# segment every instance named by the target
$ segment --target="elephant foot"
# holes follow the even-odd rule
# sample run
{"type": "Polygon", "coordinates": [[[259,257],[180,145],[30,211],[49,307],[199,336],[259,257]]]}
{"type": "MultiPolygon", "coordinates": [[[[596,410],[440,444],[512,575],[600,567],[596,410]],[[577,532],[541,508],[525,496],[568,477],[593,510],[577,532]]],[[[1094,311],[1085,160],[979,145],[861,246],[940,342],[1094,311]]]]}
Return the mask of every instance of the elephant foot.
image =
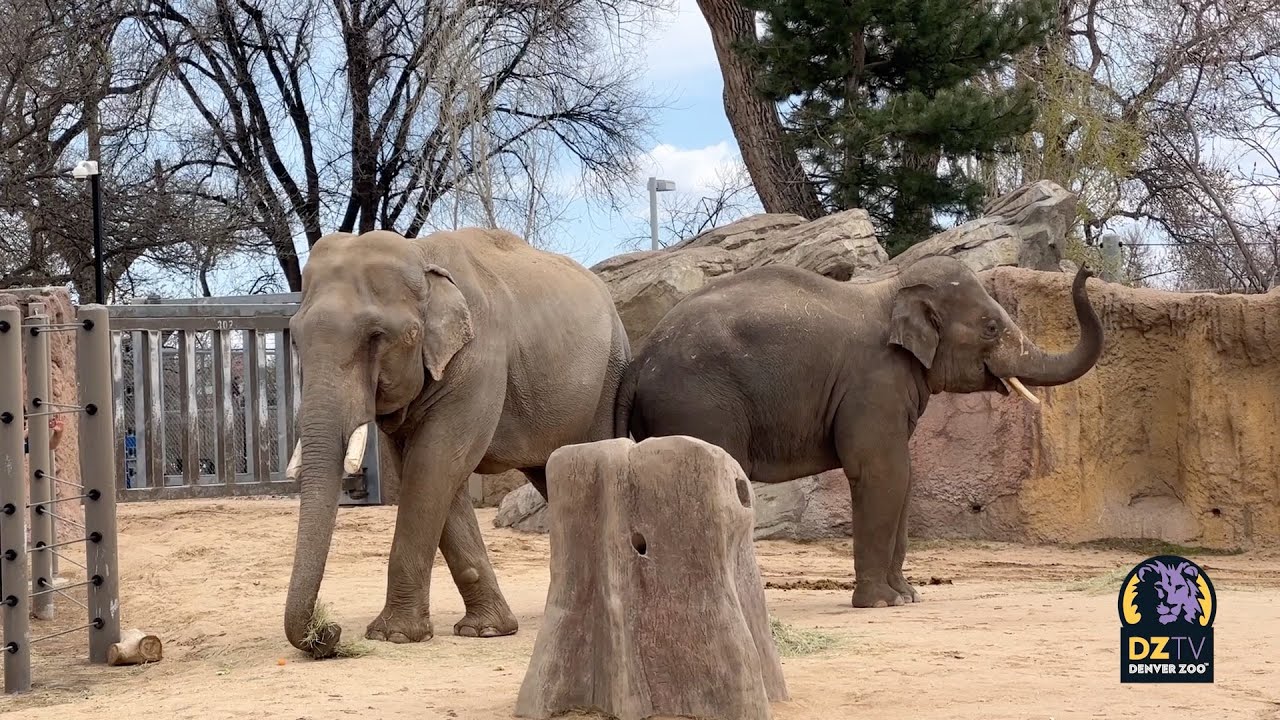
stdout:
{"type": "Polygon", "coordinates": [[[371,640],[398,643],[412,643],[430,640],[433,636],[433,626],[428,614],[416,615],[384,609],[377,618],[367,625],[365,637],[371,640]]]}
{"type": "Polygon", "coordinates": [[[918,603],[922,601],[922,598],[918,591],[913,587],[901,572],[890,576],[889,584],[894,590],[898,592],[905,604],[918,603]]]}
{"type": "Polygon", "coordinates": [[[518,629],[518,621],[505,605],[501,611],[477,610],[468,609],[466,614],[454,627],[454,635],[468,637],[490,638],[515,634],[518,629]]]}
{"type": "Polygon", "coordinates": [[[890,606],[899,606],[904,604],[904,600],[901,594],[886,582],[858,581],[852,597],[852,606],[860,608],[882,608],[890,606]]]}

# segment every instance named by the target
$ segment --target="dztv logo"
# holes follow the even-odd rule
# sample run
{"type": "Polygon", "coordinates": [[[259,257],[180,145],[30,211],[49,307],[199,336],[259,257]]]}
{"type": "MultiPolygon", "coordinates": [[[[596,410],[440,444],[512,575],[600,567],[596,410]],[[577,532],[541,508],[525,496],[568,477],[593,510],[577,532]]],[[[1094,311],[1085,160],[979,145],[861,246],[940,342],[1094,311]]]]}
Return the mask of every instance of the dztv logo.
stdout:
{"type": "Polygon", "coordinates": [[[1212,623],[1216,610],[1216,597],[1207,575],[1195,563],[1177,556],[1157,556],[1142,562],[1132,569],[1122,585],[1118,602],[1121,621],[1121,682],[1213,682],[1213,646],[1212,623]]]}

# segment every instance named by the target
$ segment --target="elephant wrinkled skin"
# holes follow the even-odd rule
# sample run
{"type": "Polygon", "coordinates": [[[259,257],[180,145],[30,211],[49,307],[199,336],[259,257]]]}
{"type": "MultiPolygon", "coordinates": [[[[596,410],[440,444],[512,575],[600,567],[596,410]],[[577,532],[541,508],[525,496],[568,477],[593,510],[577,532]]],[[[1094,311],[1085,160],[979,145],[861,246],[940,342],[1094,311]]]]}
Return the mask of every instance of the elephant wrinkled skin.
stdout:
{"type": "Polygon", "coordinates": [[[615,435],[640,440],[659,435],[688,435],[719,445],[731,454],[755,482],[778,483],[843,467],[852,495],[856,588],[851,601],[855,607],[881,607],[919,601],[919,595],[903,575],[910,476],[908,441],[931,394],[1016,390],[1033,402],[1039,402],[1023,385],[1048,386],[1070,382],[1090,371],[1101,353],[1104,332],[1085,291],[1089,271],[1082,269],[1075,277],[1071,294],[1082,333],[1074,349],[1050,355],[1028,339],[967,266],[950,257],[928,257],[891,275],[865,282],[840,282],[794,267],[768,266],[717,279],[675,305],[653,330],[632,361],[619,391],[615,435]]]}
{"type": "Polygon", "coordinates": [[[291,644],[318,657],[333,655],[340,637],[339,626],[313,627],[313,613],[334,528],[341,477],[359,469],[368,423],[375,422],[389,437],[402,464],[400,497],[389,560],[385,606],[367,628],[367,638],[397,642],[425,641],[434,634],[429,613],[430,574],[438,546],[466,605],[466,616],[453,627],[457,635],[487,637],[514,633],[518,625],[498,586],[465,488],[468,475],[520,469],[546,497],[544,465],[551,452],[564,445],[611,438],[616,392],[630,354],[627,337],[604,283],[572,259],[533,248],[520,237],[498,230],[466,229],[409,240],[389,231],[327,235],[313,247],[303,274],[302,301],[289,327],[300,359],[302,380],[298,446],[289,470],[299,478],[301,496],[296,551],[285,611],[285,631],[291,644]]]}

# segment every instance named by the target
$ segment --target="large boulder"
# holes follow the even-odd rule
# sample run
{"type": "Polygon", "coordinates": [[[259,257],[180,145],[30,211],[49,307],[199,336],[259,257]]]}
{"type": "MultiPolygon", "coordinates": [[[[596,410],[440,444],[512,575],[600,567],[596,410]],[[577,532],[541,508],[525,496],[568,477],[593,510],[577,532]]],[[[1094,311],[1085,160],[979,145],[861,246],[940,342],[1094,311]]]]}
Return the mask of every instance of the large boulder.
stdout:
{"type": "Polygon", "coordinates": [[[716,277],[768,264],[795,265],[846,281],[857,273],[879,266],[887,260],[887,255],[877,241],[866,211],[851,210],[811,221],[789,214],[758,214],[708,231],[665,250],[630,253],[604,260],[591,268],[607,283],[633,346],[637,348],[669,308],[716,277]]]}
{"type": "Polygon", "coordinates": [[[1014,266],[1046,271],[1058,271],[1063,260],[1064,238],[1076,219],[1076,196],[1051,181],[1044,180],[1022,186],[989,202],[980,217],[949,229],[909,248],[889,261],[890,266],[905,267],[924,257],[948,254],[960,260],[977,272],[1003,266],[1014,266]]]}
{"type": "Polygon", "coordinates": [[[1075,218],[1077,197],[1049,180],[1023,186],[988,203],[983,216],[944,231],[890,260],[877,240],[867,212],[855,208],[811,221],[792,214],[757,214],[705,232],[665,250],[633,252],[606,259],[591,268],[608,284],[633,346],[638,348],[652,329],[673,305],[717,277],[772,263],[802,267],[839,280],[880,277],[928,255],[950,255],[959,258],[977,272],[1005,265],[1057,271],[1061,262],[1064,239],[1075,218]]]}

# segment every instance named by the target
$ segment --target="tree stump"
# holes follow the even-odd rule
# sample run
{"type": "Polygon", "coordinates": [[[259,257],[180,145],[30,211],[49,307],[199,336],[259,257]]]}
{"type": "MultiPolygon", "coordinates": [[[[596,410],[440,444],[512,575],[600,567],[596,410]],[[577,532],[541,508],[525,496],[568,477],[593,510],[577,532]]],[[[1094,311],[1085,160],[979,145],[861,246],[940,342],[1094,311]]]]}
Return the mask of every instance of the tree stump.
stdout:
{"type": "Polygon", "coordinates": [[[562,447],[551,455],[546,466],[550,496],[551,579],[544,618],[515,708],[520,717],[545,718],[574,709],[594,709],[624,720],[639,720],[657,715],[742,720],[766,720],[771,717],[769,701],[789,698],[768,622],[764,594],[752,543],[753,491],[740,465],[719,447],[687,436],[653,437],[638,444],[625,438],[562,447]]]}

